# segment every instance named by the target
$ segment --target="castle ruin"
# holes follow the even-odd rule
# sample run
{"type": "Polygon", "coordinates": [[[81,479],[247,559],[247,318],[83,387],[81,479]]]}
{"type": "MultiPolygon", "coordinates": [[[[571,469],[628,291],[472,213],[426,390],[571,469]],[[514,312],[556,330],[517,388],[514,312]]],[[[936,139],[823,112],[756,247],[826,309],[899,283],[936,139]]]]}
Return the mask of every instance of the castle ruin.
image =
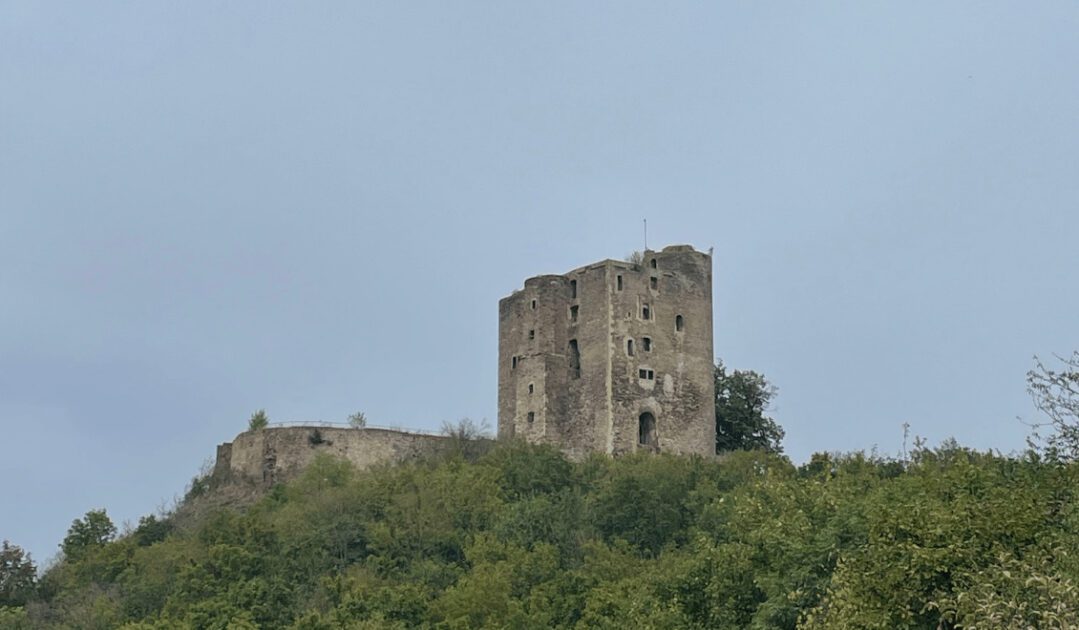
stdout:
{"type": "Polygon", "coordinates": [[[605,260],[559,275],[542,275],[527,279],[523,287],[499,303],[498,434],[500,439],[522,438],[530,442],[553,444],[575,460],[595,451],[615,455],[639,451],[711,455],[715,449],[711,256],[686,245],[675,245],[659,251],[645,250],[639,263],[605,260]]]}
{"type": "MultiPolygon", "coordinates": [[[[639,262],[604,260],[561,275],[544,275],[526,279],[524,287],[499,302],[498,437],[553,445],[578,461],[593,452],[617,455],[639,451],[712,455],[715,449],[711,256],[683,244],[656,251],[646,250],[639,262]]],[[[361,469],[420,458],[445,444],[447,437],[392,429],[289,426],[246,431],[218,447],[212,483],[216,486],[246,483],[267,486],[296,477],[321,453],[344,459],[361,469]]]]}

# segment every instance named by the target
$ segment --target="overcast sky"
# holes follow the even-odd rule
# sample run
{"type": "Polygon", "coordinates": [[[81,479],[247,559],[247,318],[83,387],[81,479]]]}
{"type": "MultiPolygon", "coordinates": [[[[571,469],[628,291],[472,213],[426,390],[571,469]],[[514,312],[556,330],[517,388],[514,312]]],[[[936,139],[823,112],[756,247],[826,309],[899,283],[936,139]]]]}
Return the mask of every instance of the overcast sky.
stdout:
{"type": "Polygon", "coordinates": [[[262,2],[0,2],[0,536],[30,549],[39,563],[52,555],[74,517],[104,506],[117,522],[132,521],[170,500],[259,407],[274,420],[341,420],[361,409],[374,424],[430,429],[460,417],[496,420],[497,301],[532,275],[559,272],[641,248],[645,216],[653,248],[680,242],[715,251],[715,349],[730,366],[761,371],[780,388],[774,415],[787,431],[786,450],[797,463],[822,450],[899,452],[904,421],[933,444],[949,436],[978,449],[1021,450],[1033,412],[1023,382],[1033,356],[1079,349],[1079,3],[867,2],[844,3],[262,2]]]}

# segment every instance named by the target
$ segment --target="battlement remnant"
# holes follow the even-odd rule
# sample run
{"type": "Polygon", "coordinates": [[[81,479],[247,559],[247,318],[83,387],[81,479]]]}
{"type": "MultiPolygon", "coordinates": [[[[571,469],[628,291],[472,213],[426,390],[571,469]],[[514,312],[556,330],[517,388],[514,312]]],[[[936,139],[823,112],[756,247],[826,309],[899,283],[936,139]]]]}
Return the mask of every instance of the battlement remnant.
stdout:
{"type": "Polygon", "coordinates": [[[524,287],[499,302],[498,431],[500,439],[522,438],[530,442],[553,444],[575,460],[595,451],[615,455],[639,451],[713,455],[715,449],[711,256],[686,245],[673,245],[659,251],[645,250],[640,264],[607,259],[560,275],[541,275],[525,280],[524,287]]]}
{"type": "Polygon", "coordinates": [[[217,486],[239,483],[267,486],[299,476],[317,456],[324,454],[348,461],[359,469],[417,459],[429,454],[450,439],[444,436],[378,428],[343,428],[308,426],[273,427],[240,433],[233,441],[218,445],[215,467],[212,476],[212,485],[217,486]]]}

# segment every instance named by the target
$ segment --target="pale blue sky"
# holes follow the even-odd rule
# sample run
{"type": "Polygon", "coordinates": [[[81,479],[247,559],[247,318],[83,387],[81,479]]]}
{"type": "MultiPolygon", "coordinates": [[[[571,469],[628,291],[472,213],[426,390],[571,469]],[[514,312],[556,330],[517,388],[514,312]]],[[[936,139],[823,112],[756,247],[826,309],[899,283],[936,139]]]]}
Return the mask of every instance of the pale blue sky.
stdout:
{"type": "Polygon", "coordinates": [[[683,242],[715,250],[715,347],[730,366],[760,370],[781,389],[774,414],[787,431],[786,450],[798,462],[817,450],[900,449],[903,422],[932,442],[951,436],[977,448],[1020,449],[1027,431],[1015,418],[1032,414],[1023,382],[1032,355],[1079,349],[1079,158],[1079,5],[1073,2],[628,3],[518,3],[12,2],[0,2],[0,426],[2,430],[0,536],[29,548],[40,562],[52,555],[71,520],[105,506],[118,522],[149,512],[181,490],[218,443],[232,439],[254,409],[265,407],[273,420],[335,420],[362,409],[374,423],[429,429],[462,416],[495,420],[497,300],[531,277],[625,254],[641,245],[641,219],[648,216],[652,246],[683,242]]]}

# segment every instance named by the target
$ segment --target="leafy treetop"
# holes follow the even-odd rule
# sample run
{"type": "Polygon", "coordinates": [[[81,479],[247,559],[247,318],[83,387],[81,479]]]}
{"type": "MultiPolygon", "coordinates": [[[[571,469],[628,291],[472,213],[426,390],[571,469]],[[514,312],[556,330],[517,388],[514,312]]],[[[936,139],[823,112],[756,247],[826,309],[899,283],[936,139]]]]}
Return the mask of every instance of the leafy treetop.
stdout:
{"type": "Polygon", "coordinates": [[[781,441],[786,433],[772,418],[764,415],[777,392],[776,387],[769,383],[763,375],[751,370],[728,370],[720,359],[715,365],[714,374],[715,383],[716,453],[738,450],[760,450],[772,453],[782,453],[781,441]]]}

